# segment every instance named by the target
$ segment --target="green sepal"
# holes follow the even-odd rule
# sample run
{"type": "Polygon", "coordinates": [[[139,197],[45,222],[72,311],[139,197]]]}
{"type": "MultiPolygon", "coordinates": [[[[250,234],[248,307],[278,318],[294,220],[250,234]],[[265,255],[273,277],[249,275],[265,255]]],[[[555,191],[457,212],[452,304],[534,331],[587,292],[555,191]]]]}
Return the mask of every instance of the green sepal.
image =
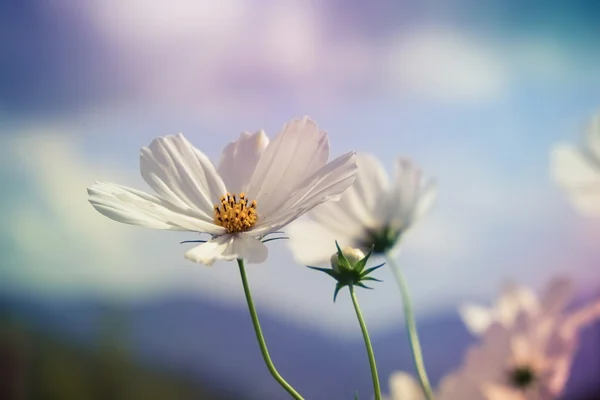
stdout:
{"type": "Polygon", "coordinates": [[[337,296],[340,290],[346,285],[339,282],[336,285],[333,298],[334,303],[335,303],[337,296]]]}
{"type": "Polygon", "coordinates": [[[355,392],[354,400],[359,400],[358,393],[358,391],[355,392]]]}
{"type": "Polygon", "coordinates": [[[371,277],[367,276],[368,277],[363,277],[362,276],[361,281],[370,281],[383,282],[383,281],[376,278],[371,277]]]}
{"type": "Polygon", "coordinates": [[[365,276],[380,268],[386,264],[384,263],[381,264],[374,267],[369,268],[360,275],[365,276]]]}
{"type": "Polygon", "coordinates": [[[307,266],[308,268],[322,272],[326,273],[327,274],[333,278],[337,280],[339,279],[339,274],[334,270],[330,268],[322,268],[311,266],[307,266]]]}
{"type": "Polygon", "coordinates": [[[374,246],[372,245],[366,255],[354,265],[353,269],[361,274],[364,269],[368,260],[372,254],[373,252],[374,246]]]}
{"type": "Polygon", "coordinates": [[[352,269],[352,267],[349,261],[345,256],[340,248],[338,243],[337,240],[335,242],[337,250],[338,258],[338,268],[341,270],[345,269],[348,270],[352,269]]]}
{"type": "Polygon", "coordinates": [[[360,282],[358,282],[353,285],[358,286],[359,286],[359,287],[372,290],[373,288],[367,286],[360,282]]]}

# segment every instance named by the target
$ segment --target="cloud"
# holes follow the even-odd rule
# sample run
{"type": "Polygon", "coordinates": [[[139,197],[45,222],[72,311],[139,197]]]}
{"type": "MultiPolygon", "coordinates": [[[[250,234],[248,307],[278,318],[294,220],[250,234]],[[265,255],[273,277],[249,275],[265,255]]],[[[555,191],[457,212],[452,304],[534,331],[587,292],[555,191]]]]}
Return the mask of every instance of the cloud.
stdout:
{"type": "Polygon", "coordinates": [[[425,27],[401,35],[390,44],[389,59],[387,63],[389,78],[397,90],[407,91],[420,97],[436,100],[467,102],[496,99],[505,94],[510,85],[511,74],[504,59],[483,42],[458,30],[435,27],[425,27]]]}
{"type": "Polygon", "coordinates": [[[177,0],[168,3],[155,0],[143,1],[91,0],[76,6],[71,1],[58,0],[33,11],[20,13],[18,22],[11,25],[11,35],[18,38],[9,50],[6,90],[0,98],[0,106],[12,110],[58,109],[63,111],[91,107],[120,110],[140,107],[162,113],[177,111],[223,120],[235,115],[266,115],[274,109],[284,107],[315,110],[366,102],[389,95],[461,104],[495,100],[521,91],[523,78],[563,85],[594,80],[600,64],[590,50],[577,50],[553,37],[523,32],[508,37],[502,31],[480,30],[424,15],[397,19],[383,17],[398,11],[354,5],[305,1],[177,0]],[[42,74],[33,65],[47,65],[42,74]]]}

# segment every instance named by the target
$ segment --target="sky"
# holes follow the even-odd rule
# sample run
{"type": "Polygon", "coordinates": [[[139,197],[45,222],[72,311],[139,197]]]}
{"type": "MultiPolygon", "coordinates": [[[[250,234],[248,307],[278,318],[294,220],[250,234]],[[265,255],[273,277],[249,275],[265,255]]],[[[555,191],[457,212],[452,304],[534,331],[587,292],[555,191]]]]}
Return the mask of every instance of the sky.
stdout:
{"type": "MultiPolygon", "coordinates": [[[[193,234],[153,231],[119,224],[102,217],[89,205],[85,189],[96,180],[111,181],[150,191],[139,175],[139,149],[159,136],[181,132],[216,163],[222,148],[242,132],[263,129],[272,138],[290,118],[310,115],[329,135],[333,157],[352,150],[375,154],[391,170],[396,156],[408,156],[439,182],[438,199],[433,211],[406,236],[398,262],[405,269],[419,317],[424,318],[438,312],[452,312],[461,301],[493,299],[503,283],[512,280],[541,288],[554,274],[571,274],[584,292],[597,291],[600,222],[577,214],[548,175],[549,150],[558,142],[578,143],[588,118],[600,107],[600,67],[598,7],[594,2],[533,2],[526,5],[516,1],[376,1],[175,0],[170,2],[105,0],[40,2],[33,0],[0,4],[1,57],[0,70],[0,181],[6,189],[0,199],[1,290],[19,294],[66,298],[91,297],[122,303],[186,294],[245,307],[236,265],[219,262],[210,268],[184,260],[182,240],[195,238],[193,234]]],[[[356,329],[348,295],[332,304],[333,283],[324,276],[295,263],[284,241],[271,242],[269,262],[247,268],[259,310],[336,335],[356,329]]],[[[400,297],[390,272],[383,268],[377,277],[385,280],[373,291],[359,293],[371,330],[384,330],[401,323],[400,297]]]]}

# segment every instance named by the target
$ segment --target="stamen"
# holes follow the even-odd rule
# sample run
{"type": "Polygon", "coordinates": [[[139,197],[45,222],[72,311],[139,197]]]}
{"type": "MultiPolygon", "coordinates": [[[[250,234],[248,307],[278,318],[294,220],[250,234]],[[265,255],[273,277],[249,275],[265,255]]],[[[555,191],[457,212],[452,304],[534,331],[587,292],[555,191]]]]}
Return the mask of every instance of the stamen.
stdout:
{"type": "Polygon", "coordinates": [[[235,193],[229,193],[220,197],[221,205],[214,205],[214,223],[225,228],[228,233],[244,232],[252,228],[256,223],[258,216],[256,211],[257,207],[257,203],[255,199],[249,205],[245,193],[240,193],[238,201],[235,193]]]}

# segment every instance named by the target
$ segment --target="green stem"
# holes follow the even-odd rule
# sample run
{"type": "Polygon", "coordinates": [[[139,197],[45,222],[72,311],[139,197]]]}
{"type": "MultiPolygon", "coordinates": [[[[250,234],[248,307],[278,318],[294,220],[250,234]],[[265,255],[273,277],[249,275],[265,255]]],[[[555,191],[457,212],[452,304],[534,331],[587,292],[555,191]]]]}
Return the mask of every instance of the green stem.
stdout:
{"type": "Polygon", "coordinates": [[[237,259],[244,291],[249,310],[259,346],[264,360],[270,373],[277,382],[296,400],[304,400],[302,396],[289,384],[285,380],[276,369],[270,357],[262,331],[256,310],[253,302],[246,275],[243,259],[237,259]]]}
{"type": "Polygon", "coordinates": [[[388,254],[387,259],[393,272],[399,287],[402,296],[404,309],[405,321],[408,331],[415,366],[421,385],[428,400],[433,400],[434,398],[433,392],[426,372],[420,343],[415,320],[407,284],[400,269],[391,257],[388,254]]]}
{"type": "Polygon", "coordinates": [[[368,356],[371,372],[373,383],[374,390],[375,400],[381,400],[381,390],[378,375],[374,354],[367,328],[361,312],[355,292],[353,286],[349,284],[349,289],[356,314],[358,320],[360,325],[366,348],[368,356]]]}

